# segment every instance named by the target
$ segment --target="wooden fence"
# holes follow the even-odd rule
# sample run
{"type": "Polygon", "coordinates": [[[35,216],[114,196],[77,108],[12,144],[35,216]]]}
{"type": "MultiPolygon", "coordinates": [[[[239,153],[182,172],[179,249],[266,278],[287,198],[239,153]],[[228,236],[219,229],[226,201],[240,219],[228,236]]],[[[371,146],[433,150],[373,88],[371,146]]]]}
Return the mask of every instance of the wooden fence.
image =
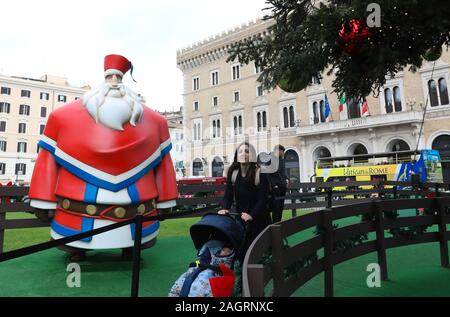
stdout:
{"type": "MultiPolygon", "coordinates": [[[[325,191],[327,208],[305,215],[274,224],[265,229],[251,245],[243,262],[243,296],[290,296],[304,284],[320,273],[324,271],[324,296],[333,296],[333,267],[340,263],[376,251],[381,271],[381,278],[385,281],[388,277],[386,250],[395,247],[432,242],[439,242],[441,263],[442,267],[449,267],[448,241],[450,240],[450,233],[446,227],[450,222],[450,203],[449,184],[421,184],[414,186],[409,183],[387,182],[376,182],[372,190],[337,192],[331,190],[333,183],[320,185],[325,191]],[[396,230],[407,227],[431,226],[438,225],[438,232],[427,232],[408,237],[401,235],[385,236],[385,230],[396,230]],[[287,248],[283,243],[288,237],[311,228],[321,228],[320,234],[287,248]],[[370,233],[375,233],[375,239],[357,244],[351,248],[335,248],[338,242],[370,233]],[[427,210],[423,215],[403,217],[386,217],[387,213],[397,211],[403,209],[427,210]],[[368,220],[340,228],[333,225],[335,221],[351,217],[365,215],[368,220]],[[333,197],[344,197],[349,195],[372,195],[371,199],[355,200],[340,200],[334,201],[333,197]],[[319,250],[323,250],[323,256],[305,265],[305,261],[311,254],[318,254],[319,250]],[[266,288],[271,280],[272,290],[267,293],[266,288]],[[288,274],[291,268],[297,266],[294,274],[288,274]],[[397,186],[408,187],[399,191],[397,186]]],[[[321,202],[298,203],[294,200],[305,198],[305,194],[290,194],[294,201],[287,205],[293,210],[306,206],[316,208],[321,202]]],[[[351,182],[347,186],[361,186],[363,182],[351,182]]],[[[305,188],[306,184],[300,184],[292,187],[305,188]]]]}

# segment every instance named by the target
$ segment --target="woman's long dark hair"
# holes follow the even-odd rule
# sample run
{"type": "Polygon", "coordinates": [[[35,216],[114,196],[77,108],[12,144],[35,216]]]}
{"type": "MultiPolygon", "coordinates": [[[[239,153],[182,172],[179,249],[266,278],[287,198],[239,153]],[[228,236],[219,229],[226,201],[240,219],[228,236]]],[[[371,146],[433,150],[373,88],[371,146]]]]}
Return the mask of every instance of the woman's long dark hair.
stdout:
{"type": "Polygon", "coordinates": [[[256,151],[254,147],[250,143],[246,141],[238,145],[235,151],[233,162],[229,168],[228,170],[227,177],[227,182],[231,181],[233,171],[240,168],[240,164],[237,159],[238,154],[238,150],[243,146],[247,146],[249,148],[250,156],[250,165],[249,169],[246,174],[246,178],[250,180],[253,184],[255,180],[256,170],[258,166],[256,162],[256,151]]]}

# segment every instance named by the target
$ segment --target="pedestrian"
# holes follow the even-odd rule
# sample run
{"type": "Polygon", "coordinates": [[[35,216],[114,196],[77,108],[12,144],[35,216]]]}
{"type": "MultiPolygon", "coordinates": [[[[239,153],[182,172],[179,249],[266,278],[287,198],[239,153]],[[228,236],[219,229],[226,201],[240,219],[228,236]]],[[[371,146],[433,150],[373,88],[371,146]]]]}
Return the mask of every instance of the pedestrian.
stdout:
{"type": "Polygon", "coordinates": [[[271,191],[271,199],[270,203],[272,214],[272,222],[275,223],[281,221],[284,207],[285,200],[284,198],[287,191],[287,187],[289,180],[288,176],[286,175],[285,162],[284,155],[285,157],[285,150],[284,146],[280,145],[275,145],[273,152],[273,158],[278,160],[278,169],[274,172],[269,175],[269,180],[271,191]]]}
{"type": "Polygon", "coordinates": [[[219,214],[225,214],[229,213],[232,206],[234,204],[240,220],[246,225],[246,237],[242,251],[238,258],[242,262],[248,248],[253,241],[267,226],[271,224],[270,213],[267,204],[268,202],[269,188],[267,177],[264,173],[260,173],[260,169],[256,162],[256,152],[253,146],[249,142],[244,142],[238,146],[235,152],[233,162],[229,169],[227,174],[226,189],[222,204],[223,209],[219,211],[219,214]]]}

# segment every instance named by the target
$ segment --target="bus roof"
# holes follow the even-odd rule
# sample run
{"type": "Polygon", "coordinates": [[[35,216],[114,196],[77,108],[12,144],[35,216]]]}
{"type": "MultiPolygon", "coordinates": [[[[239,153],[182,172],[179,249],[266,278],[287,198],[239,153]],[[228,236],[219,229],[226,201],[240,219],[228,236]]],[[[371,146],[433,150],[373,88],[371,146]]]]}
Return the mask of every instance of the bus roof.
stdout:
{"type": "Polygon", "coordinates": [[[331,161],[340,161],[356,159],[366,159],[384,157],[388,157],[405,156],[409,155],[420,154],[421,153],[420,149],[419,151],[411,150],[406,151],[390,152],[367,154],[365,154],[348,156],[334,157],[326,157],[320,158],[317,160],[322,162],[331,161]]]}

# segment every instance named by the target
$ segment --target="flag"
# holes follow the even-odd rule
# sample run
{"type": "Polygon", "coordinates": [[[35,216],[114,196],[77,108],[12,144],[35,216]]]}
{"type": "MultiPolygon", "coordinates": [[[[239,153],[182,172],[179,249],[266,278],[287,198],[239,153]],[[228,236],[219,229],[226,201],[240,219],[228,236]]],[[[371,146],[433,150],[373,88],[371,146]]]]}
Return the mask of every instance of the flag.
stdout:
{"type": "Polygon", "coordinates": [[[340,120],[344,120],[348,119],[347,114],[347,108],[345,96],[344,94],[340,96],[339,102],[340,120]]]}
{"type": "Polygon", "coordinates": [[[342,95],[339,100],[340,105],[339,106],[339,110],[341,114],[344,110],[345,104],[346,102],[345,97],[346,96],[342,95]]]}
{"type": "Polygon", "coordinates": [[[326,121],[328,121],[328,117],[329,117],[331,112],[329,102],[326,94],[325,93],[325,98],[324,113],[324,117],[326,121]]]}
{"type": "Polygon", "coordinates": [[[364,99],[362,99],[361,112],[361,117],[364,117],[369,115],[369,110],[367,101],[364,97],[364,99]]]}

